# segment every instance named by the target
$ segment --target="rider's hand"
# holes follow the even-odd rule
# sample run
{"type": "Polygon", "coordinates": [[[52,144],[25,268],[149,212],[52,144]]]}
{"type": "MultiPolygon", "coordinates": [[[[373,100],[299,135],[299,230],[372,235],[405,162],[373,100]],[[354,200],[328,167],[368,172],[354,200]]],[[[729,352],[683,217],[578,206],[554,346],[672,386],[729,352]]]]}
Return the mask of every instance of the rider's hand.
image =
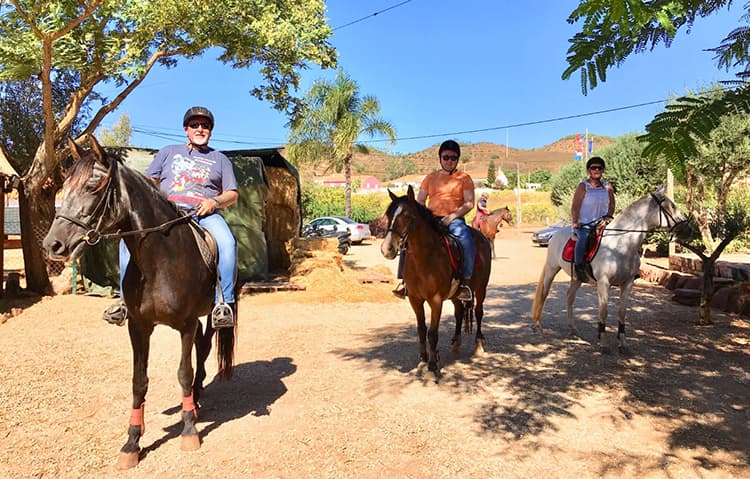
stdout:
{"type": "Polygon", "coordinates": [[[456,217],[454,213],[450,213],[450,214],[443,217],[441,221],[442,221],[443,225],[448,226],[456,217]]]}
{"type": "Polygon", "coordinates": [[[196,216],[203,217],[209,215],[215,212],[218,206],[217,202],[212,198],[206,198],[199,204],[196,210],[196,216]]]}

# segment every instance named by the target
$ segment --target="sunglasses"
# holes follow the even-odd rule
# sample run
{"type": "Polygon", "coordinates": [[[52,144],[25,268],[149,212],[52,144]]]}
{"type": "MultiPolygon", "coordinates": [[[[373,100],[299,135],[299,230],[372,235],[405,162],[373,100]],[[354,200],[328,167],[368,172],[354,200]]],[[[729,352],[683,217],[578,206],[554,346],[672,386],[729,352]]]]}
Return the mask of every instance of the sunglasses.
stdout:
{"type": "Polygon", "coordinates": [[[197,129],[201,127],[206,130],[211,130],[211,124],[207,122],[195,122],[188,124],[188,127],[192,129],[197,129]]]}
{"type": "Polygon", "coordinates": [[[448,161],[458,161],[459,157],[460,156],[454,155],[445,155],[441,157],[441,160],[448,161]]]}
{"type": "Polygon", "coordinates": [[[588,168],[591,170],[602,170],[605,169],[601,166],[597,165],[592,165],[592,166],[588,168]]]}

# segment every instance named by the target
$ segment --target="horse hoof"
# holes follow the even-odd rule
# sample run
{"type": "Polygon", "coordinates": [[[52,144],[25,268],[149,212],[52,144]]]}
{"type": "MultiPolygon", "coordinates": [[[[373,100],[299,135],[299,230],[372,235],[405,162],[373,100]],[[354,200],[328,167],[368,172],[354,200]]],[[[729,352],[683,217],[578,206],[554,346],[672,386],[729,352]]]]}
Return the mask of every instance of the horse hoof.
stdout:
{"type": "Polygon", "coordinates": [[[482,357],[485,356],[485,350],[482,342],[477,342],[475,346],[474,355],[474,356],[478,357],[482,357]]]}
{"type": "Polygon", "coordinates": [[[632,353],[629,347],[625,346],[619,346],[618,349],[618,353],[621,355],[626,356],[630,356],[633,354],[632,353]]]}
{"type": "Polygon", "coordinates": [[[599,353],[602,354],[609,354],[609,348],[606,346],[599,346],[599,353]]]}
{"type": "Polygon", "coordinates": [[[191,435],[185,435],[181,436],[181,450],[186,451],[192,451],[200,449],[200,440],[198,434],[193,434],[191,435]]]}
{"type": "Polygon", "coordinates": [[[121,452],[117,463],[114,467],[118,470],[125,470],[130,469],[134,467],[138,464],[139,460],[139,452],[137,451],[135,452],[121,452]]]}

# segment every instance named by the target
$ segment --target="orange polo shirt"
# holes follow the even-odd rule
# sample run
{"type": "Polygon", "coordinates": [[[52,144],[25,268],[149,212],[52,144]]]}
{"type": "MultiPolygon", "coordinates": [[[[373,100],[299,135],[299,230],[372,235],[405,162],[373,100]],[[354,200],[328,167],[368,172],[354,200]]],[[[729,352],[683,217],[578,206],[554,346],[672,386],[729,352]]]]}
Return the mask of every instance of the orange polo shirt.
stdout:
{"type": "Polygon", "coordinates": [[[445,174],[440,169],[427,175],[419,188],[428,194],[427,206],[436,216],[445,216],[457,210],[464,202],[464,191],[474,189],[473,181],[469,175],[463,171],[457,170],[452,174],[445,174]]]}

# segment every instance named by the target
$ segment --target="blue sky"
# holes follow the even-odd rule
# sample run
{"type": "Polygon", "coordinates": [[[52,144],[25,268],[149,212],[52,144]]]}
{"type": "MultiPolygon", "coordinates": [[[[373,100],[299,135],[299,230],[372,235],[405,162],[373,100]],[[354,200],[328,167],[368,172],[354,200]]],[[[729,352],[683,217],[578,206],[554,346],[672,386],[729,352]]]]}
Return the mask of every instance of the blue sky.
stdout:
{"type": "MultiPolygon", "coordinates": [[[[696,22],[691,34],[681,31],[672,46],[629,57],[623,65],[608,72],[608,80],[584,97],[577,74],[567,81],[561,80],[569,39],[578,29],[565,20],[578,3],[570,0],[538,0],[533,2],[481,0],[412,0],[397,7],[348,26],[336,29],[330,41],[339,52],[339,65],[359,84],[362,93],[376,96],[380,102],[382,117],[393,124],[400,139],[394,147],[382,141],[368,143],[401,154],[418,151],[451,137],[461,142],[492,142],[526,149],[541,147],[567,135],[585,132],[614,136],[641,130],[664,106],[660,104],[528,126],[509,126],[626,107],[657,100],[734,77],[731,72],[717,70],[712,54],[703,50],[716,46],[730,30],[740,25],[741,6],[696,22]],[[487,130],[475,133],[459,133],[473,130],[487,130]]],[[[207,105],[217,117],[211,145],[221,150],[283,146],[288,136],[287,117],[248,94],[260,77],[251,70],[235,70],[217,61],[214,51],[195,61],[182,61],[173,69],[156,68],[102,125],[109,126],[127,112],[136,131],[131,139],[136,146],[156,148],[182,140],[181,116],[190,105],[207,105]]],[[[328,1],[329,24],[335,28],[399,4],[404,0],[328,1]]],[[[334,78],[335,71],[312,68],[303,72],[300,95],[320,77],[334,78]]]]}

